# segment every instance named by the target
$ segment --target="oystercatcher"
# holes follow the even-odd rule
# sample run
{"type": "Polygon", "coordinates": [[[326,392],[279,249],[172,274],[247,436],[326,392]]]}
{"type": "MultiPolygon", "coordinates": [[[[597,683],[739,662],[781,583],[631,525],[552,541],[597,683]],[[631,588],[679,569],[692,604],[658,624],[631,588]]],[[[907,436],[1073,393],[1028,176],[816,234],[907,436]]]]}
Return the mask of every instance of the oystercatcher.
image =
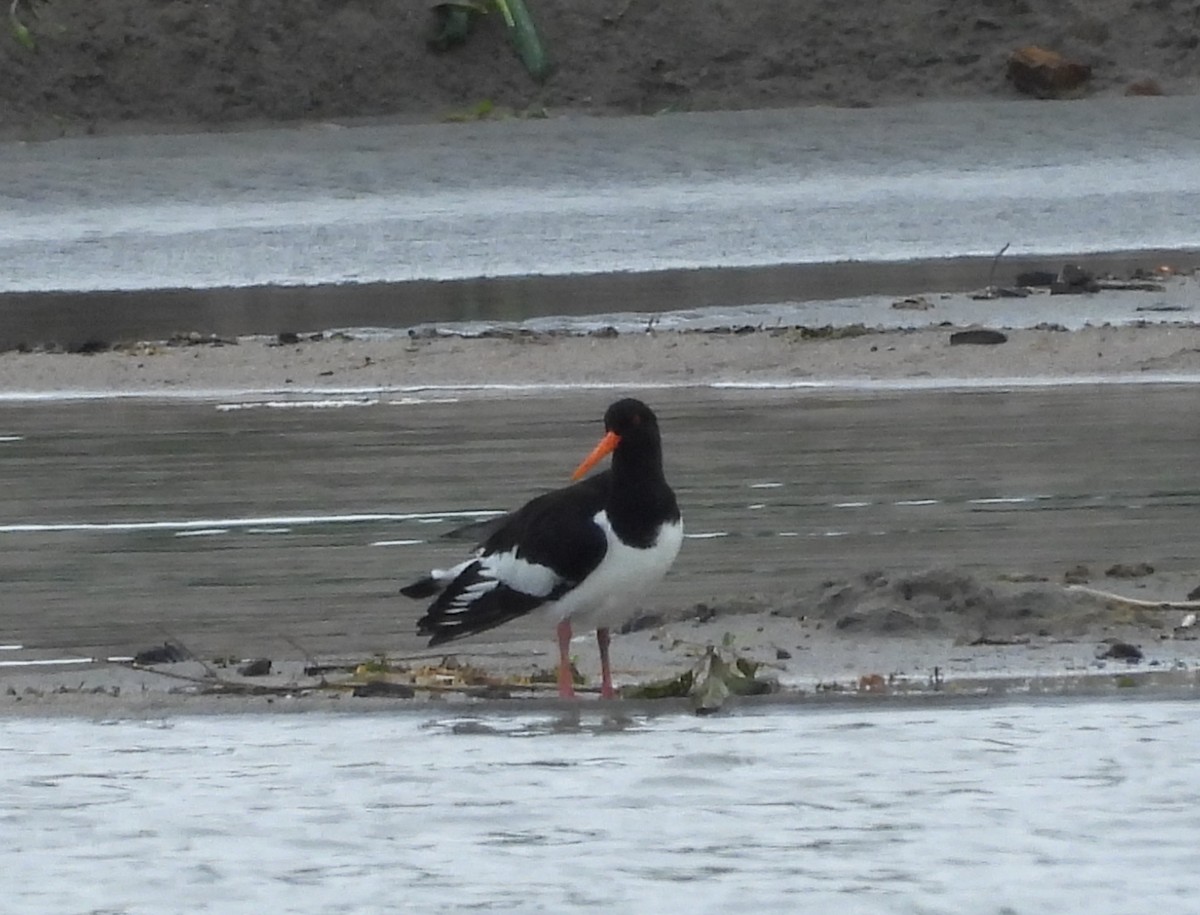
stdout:
{"type": "Polygon", "coordinates": [[[539,610],[556,623],[559,652],[558,686],[560,697],[574,698],[568,649],[573,623],[595,629],[601,662],[603,698],[614,697],[609,656],[610,627],[632,615],[631,604],[666,573],[680,549],[684,532],[676,499],[664,476],[660,433],[655,413],[638,399],[624,399],[611,404],[604,416],[605,435],[572,475],[575,484],[537,497],[489,526],[485,538],[470,558],[446,570],[436,570],[400,591],[414,600],[438,595],[418,623],[418,634],[430,636],[430,647],[491,629],[505,622],[539,610]],[[611,452],[611,468],[583,480],[585,474],[611,452]]]}

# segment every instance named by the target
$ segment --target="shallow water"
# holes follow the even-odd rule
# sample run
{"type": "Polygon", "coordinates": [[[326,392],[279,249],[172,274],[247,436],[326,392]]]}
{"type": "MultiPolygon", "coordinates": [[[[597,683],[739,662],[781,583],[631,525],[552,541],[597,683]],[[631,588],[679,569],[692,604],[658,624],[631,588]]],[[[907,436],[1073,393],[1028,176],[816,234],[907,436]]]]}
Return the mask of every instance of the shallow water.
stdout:
{"type": "Polygon", "coordinates": [[[24,268],[0,279],[0,290],[202,287],[582,273],[603,271],[989,255],[1011,241],[1010,255],[1198,246],[1195,214],[1200,186],[1198,127],[1190,97],[1051,103],[948,103],[862,110],[832,109],[697,113],[648,118],[579,118],[450,125],[369,126],[342,130],[285,129],[214,135],[91,138],[35,144],[0,144],[6,229],[0,255],[24,268]]]}
{"type": "Polygon", "coordinates": [[[621,911],[910,913],[1191,912],[1200,881],[1194,858],[1200,827],[1200,719],[1195,701],[1069,703],[745,712],[705,720],[682,715],[610,717],[591,706],[578,713],[533,715],[391,714],[177,717],[157,721],[0,720],[0,841],[8,854],[0,906],[7,912],[350,912],[474,910],[493,912],[621,911]]]}

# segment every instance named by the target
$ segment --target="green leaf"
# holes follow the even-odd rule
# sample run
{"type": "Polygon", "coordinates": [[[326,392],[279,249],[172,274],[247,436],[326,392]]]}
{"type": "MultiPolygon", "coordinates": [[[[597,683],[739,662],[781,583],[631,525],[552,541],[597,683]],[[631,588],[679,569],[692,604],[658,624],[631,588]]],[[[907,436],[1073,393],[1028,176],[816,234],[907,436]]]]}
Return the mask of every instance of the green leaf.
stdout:
{"type": "Polygon", "coordinates": [[[31,51],[36,50],[36,43],[30,31],[25,25],[14,18],[11,20],[12,30],[14,36],[18,42],[31,51]]]}

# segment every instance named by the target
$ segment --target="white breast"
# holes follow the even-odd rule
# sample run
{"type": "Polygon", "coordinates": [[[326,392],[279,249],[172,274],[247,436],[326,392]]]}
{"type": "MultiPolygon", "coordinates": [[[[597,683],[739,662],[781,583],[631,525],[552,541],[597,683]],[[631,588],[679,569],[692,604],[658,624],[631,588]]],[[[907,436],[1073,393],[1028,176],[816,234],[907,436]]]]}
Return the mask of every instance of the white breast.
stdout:
{"type": "Polygon", "coordinates": [[[560,600],[546,606],[549,615],[554,622],[569,618],[580,627],[590,628],[610,627],[620,624],[635,615],[639,604],[651,587],[663,577],[677,556],[683,540],[683,526],[681,521],[663,526],[655,543],[650,548],[640,549],[625,545],[615,534],[605,512],[601,511],[593,519],[606,534],[607,552],[601,563],[585,580],[560,600]]]}

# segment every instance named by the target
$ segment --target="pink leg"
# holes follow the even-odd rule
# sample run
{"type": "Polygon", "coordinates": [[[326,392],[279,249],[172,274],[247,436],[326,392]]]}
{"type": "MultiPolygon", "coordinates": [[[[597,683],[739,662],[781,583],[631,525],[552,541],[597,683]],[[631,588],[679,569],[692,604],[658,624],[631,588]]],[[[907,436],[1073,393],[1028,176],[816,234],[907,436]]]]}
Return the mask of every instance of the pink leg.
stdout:
{"type": "Polygon", "coordinates": [[[610,634],[608,628],[599,628],[596,633],[600,656],[602,677],[602,686],[601,695],[603,699],[612,699],[616,697],[612,682],[609,655],[610,634]]]}
{"type": "Polygon", "coordinates": [[[570,620],[562,620],[557,627],[557,633],[560,657],[558,671],[558,686],[560,698],[569,699],[575,698],[569,652],[569,645],[572,634],[570,620]]]}

